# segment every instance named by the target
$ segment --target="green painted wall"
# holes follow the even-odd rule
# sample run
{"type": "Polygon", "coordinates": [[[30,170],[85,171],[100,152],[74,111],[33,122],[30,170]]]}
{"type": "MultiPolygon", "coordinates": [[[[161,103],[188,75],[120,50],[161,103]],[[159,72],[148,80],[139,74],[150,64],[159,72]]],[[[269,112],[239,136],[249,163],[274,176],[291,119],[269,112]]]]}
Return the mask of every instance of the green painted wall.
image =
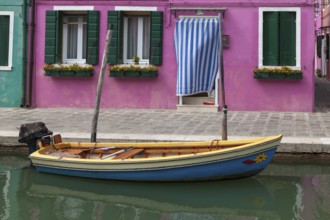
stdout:
{"type": "Polygon", "coordinates": [[[26,0],[10,0],[12,1],[4,0],[0,0],[0,11],[9,11],[14,12],[14,26],[13,45],[12,66],[12,70],[0,70],[0,107],[19,107],[22,103],[21,104],[23,93],[23,64],[24,66],[23,57],[23,41],[24,37],[23,32],[23,24],[24,18],[23,2],[26,0]]]}

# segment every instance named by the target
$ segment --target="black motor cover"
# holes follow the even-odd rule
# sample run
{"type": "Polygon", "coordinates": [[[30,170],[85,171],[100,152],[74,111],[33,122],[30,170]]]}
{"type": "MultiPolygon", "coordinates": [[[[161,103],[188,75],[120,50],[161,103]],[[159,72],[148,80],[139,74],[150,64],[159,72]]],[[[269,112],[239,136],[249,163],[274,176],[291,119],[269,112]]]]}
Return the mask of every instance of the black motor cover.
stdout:
{"type": "Polygon", "coordinates": [[[34,122],[36,123],[31,123],[23,124],[20,126],[19,133],[19,137],[18,139],[19,143],[25,143],[29,145],[36,145],[37,140],[44,136],[49,135],[50,135],[54,132],[51,131],[46,127],[44,122],[34,122]]]}

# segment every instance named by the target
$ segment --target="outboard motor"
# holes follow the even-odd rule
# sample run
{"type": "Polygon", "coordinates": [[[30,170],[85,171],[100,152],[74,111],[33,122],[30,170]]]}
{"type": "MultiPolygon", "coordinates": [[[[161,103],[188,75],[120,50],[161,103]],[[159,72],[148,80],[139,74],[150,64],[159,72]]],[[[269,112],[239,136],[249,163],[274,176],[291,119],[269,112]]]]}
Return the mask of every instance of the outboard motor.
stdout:
{"type": "Polygon", "coordinates": [[[40,139],[44,136],[51,135],[54,133],[48,129],[43,122],[36,122],[34,123],[22,124],[20,127],[19,131],[19,135],[18,142],[21,143],[25,143],[27,144],[29,149],[29,153],[32,153],[38,149],[37,144],[38,139],[40,139]]]}

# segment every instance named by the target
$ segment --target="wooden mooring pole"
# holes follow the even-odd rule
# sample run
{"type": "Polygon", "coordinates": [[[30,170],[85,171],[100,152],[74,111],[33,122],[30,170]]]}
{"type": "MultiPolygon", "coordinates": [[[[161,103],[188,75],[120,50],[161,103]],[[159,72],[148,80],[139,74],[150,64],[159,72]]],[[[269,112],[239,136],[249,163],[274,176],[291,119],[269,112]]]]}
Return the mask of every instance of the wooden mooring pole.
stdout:
{"type": "Polygon", "coordinates": [[[96,99],[95,106],[94,114],[92,122],[91,141],[92,142],[96,142],[97,132],[97,128],[99,112],[101,96],[102,92],[103,80],[105,73],[106,69],[106,65],[107,57],[110,45],[112,34],[112,27],[111,25],[107,32],[105,46],[102,60],[102,64],[101,68],[98,82],[96,99]]]}
{"type": "Polygon", "coordinates": [[[224,75],[224,69],[223,54],[223,50],[222,31],[222,15],[221,13],[218,15],[219,19],[219,29],[220,27],[219,34],[219,55],[218,61],[220,74],[221,85],[222,101],[222,140],[226,140],[228,139],[227,130],[227,107],[225,97],[224,75]]]}

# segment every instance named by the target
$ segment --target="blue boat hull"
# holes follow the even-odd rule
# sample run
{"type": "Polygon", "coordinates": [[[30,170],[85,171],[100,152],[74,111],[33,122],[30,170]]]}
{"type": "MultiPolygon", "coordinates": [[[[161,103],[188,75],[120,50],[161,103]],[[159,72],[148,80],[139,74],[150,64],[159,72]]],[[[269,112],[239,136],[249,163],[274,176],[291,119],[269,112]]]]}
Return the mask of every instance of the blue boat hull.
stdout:
{"type": "Polygon", "coordinates": [[[123,180],[128,181],[196,181],[213,180],[230,179],[251,176],[257,174],[267,167],[276,152],[277,146],[272,147],[262,151],[255,152],[249,155],[246,155],[233,158],[228,158],[224,160],[218,161],[217,160],[180,166],[154,168],[150,168],[121,170],[104,170],[69,168],[43,165],[41,164],[33,164],[39,172],[81,177],[99,179],[123,180]],[[266,156],[261,162],[255,159],[260,155],[266,156]]]}

